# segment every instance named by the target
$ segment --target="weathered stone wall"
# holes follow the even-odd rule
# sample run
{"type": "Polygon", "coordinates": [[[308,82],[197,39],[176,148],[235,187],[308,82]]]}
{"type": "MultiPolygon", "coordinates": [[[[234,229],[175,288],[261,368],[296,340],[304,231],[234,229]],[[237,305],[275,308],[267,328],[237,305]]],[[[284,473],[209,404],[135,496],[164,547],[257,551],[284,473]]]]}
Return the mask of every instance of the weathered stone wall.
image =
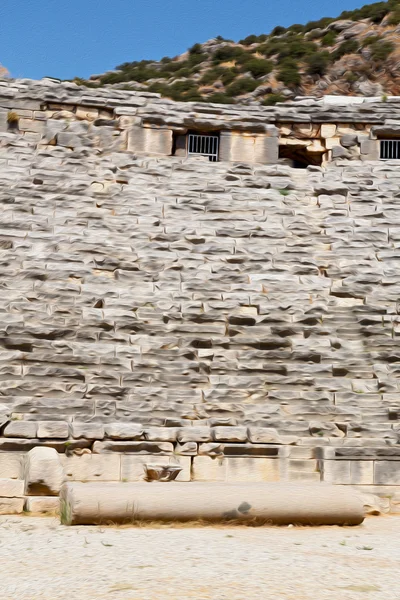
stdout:
{"type": "Polygon", "coordinates": [[[346,161],[302,171],[279,165],[209,163],[203,159],[137,157],[128,148],[133,116],[111,114],[105,90],[97,108],[82,106],[66,112],[64,96],[45,106],[39,100],[16,98],[28,110],[46,113],[41,132],[0,133],[0,261],[2,294],[0,298],[0,478],[8,480],[0,494],[0,507],[40,506],[53,501],[33,501],[26,484],[27,477],[26,453],[37,446],[57,449],[66,477],[75,480],[135,480],[143,478],[145,463],[182,464],[181,481],[324,481],[354,486],[366,495],[366,502],[385,511],[398,510],[400,489],[398,303],[400,286],[399,253],[400,209],[398,205],[398,162],[346,161]]]}
{"type": "Polygon", "coordinates": [[[75,148],[79,141],[77,134],[85,132],[87,138],[84,143],[104,149],[128,150],[139,155],[170,156],[173,149],[173,136],[184,135],[190,130],[221,133],[221,160],[269,164],[278,162],[279,149],[283,157],[299,158],[307,164],[323,164],[337,159],[360,160],[377,160],[379,156],[379,137],[399,137],[400,98],[391,98],[386,102],[372,99],[350,104],[339,97],[335,103],[313,98],[300,99],[272,107],[186,103],[178,103],[162,98],[157,94],[102,88],[98,89],[82,88],[73,83],[45,79],[41,81],[21,80],[0,80],[0,131],[6,132],[11,129],[7,120],[10,112],[19,119],[13,126],[30,141],[75,148]]]}

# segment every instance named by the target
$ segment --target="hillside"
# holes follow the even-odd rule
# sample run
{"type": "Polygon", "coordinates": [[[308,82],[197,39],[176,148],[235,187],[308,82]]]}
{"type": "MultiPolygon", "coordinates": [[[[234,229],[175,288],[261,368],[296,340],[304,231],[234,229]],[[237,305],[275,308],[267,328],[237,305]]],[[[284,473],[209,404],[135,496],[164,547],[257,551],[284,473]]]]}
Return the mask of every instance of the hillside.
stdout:
{"type": "Polygon", "coordinates": [[[287,28],[277,26],[269,34],[251,35],[238,42],[217,37],[204,43],[196,43],[187,52],[173,58],[165,57],[158,61],[144,60],[124,63],[113,71],[100,75],[93,75],[89,81],[76,78],[76,82],[93,87],[110,85],[121,88],[147,90],[175,100],[227,103],[260,103],[268,105],[299,95],[312,95],[339,94],[373,96],[400,95],[400,76],[399,72],[400,56],[400,0],[389,0],[368,5],[356,10],[344,12],[336,18],[325,18],[302,25],[297,23],[287,28]]]}

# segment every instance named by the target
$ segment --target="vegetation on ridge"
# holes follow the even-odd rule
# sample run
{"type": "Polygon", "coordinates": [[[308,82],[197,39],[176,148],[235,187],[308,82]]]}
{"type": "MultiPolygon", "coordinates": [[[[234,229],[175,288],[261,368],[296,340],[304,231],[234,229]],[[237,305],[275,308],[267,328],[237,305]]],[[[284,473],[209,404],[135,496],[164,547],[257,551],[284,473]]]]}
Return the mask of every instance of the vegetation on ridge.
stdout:
{"type": "Polygon", "coordinates": [[[328,17],[302,24],[295,24],[289,27],[276,26],[269,34],[250,35],[238,42],[218,37],[203,44],[197,42],[183,54],[173,58],[165,57],[158,61],[146,60],[122,63],[113,71],[92,78],[88,81],[76,78],[75,82],[93,87],[109,86],[155,92],[173,100],[228,103],[260,103],[269,106],[297,95],[312,95],[321,96],[325,94],[376,95],[400,94],[400,78],[398,66],[400,62],[400,0],[389,0],[367,5],[355,10],[342,12],[338,18],[328,17]]]}

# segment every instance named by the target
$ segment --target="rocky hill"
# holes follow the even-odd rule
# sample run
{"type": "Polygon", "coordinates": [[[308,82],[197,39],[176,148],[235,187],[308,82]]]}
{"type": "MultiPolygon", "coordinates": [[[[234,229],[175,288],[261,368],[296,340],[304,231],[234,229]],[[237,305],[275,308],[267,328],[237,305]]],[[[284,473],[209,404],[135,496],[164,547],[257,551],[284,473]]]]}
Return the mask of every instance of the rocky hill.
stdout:
{"type": "Polygon", "coordinates": [[[400,95],[399,63],[400,59],[400,0],[389,0],[368,5],[352,11],[346,11],[336,18],[325,18],[302,25],[297,23],[287,28],[278,25],[269,34],[251,35],[237,42],[219,37],[203,43],[196,43],[185,53],[173,58],[165,57],[160,61],[144,60],[124,63],[113,71],[100,75],[94,75],[87,81],[76,78],[77,82],[93,87],[110,85],[130,89],[149,90],[175,100],[227,103],[258,103],[269,105],[299,95],[345,94],[366,96],[377,95],[400,95]]]}

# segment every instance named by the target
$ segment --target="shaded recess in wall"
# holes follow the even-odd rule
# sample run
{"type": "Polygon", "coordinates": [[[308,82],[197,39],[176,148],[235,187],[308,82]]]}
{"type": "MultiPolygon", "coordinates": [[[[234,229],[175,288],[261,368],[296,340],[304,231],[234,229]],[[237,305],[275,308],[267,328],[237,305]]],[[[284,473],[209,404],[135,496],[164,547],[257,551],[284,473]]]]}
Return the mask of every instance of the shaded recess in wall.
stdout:
{"type": "Polygon", "coordinates": [[[305,169],[310,165],[316,165],[320,166],[322,163],[322,154],[312,153],[314,154],[308,153],[304,147],[300,147],[283,145],[279,145],[279,159],[287,159],[293,162],[292,163],[291,166],[295,168],[305,169]]]}

